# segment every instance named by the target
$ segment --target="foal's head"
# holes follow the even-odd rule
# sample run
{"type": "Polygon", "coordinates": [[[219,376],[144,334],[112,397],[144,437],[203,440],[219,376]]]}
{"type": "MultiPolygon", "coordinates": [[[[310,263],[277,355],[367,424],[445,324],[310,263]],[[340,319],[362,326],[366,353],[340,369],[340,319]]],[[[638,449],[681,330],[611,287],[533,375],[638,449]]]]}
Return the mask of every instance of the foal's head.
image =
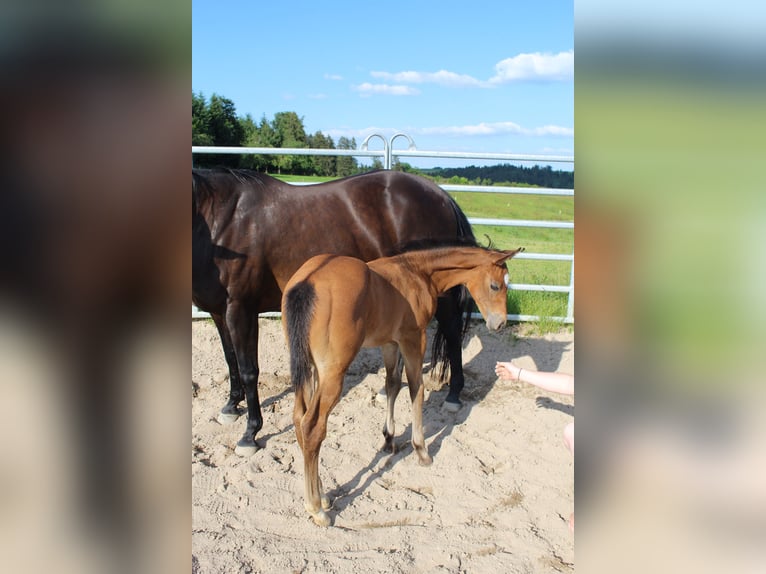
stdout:
{"type": "Polygon", "coordinates": [[[486,321],[487,326],[489,330],[498,330],[505,324],[507,313],[507,299],[508,273],[506,262],[524,249],[524,247],[510,251],[488,251],[488,262],[478,267],[466,286],[486,321]]]}

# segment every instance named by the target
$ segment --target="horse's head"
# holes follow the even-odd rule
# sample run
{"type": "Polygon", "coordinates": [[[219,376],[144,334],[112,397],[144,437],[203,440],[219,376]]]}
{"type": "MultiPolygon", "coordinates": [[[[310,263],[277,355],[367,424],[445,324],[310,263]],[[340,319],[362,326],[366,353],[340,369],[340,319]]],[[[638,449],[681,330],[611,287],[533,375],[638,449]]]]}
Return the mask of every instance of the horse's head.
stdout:
{"type": "Polygon", "coordinates": [[[488,330],[498,330],[505,324],[507,315],[507,291],[509,283],[507,261],[525,249],[523,247],[510,251],[491,251],[489,262],[477,268],[477,272],[471,280],[466,285],[486,322],[488,330]]]}

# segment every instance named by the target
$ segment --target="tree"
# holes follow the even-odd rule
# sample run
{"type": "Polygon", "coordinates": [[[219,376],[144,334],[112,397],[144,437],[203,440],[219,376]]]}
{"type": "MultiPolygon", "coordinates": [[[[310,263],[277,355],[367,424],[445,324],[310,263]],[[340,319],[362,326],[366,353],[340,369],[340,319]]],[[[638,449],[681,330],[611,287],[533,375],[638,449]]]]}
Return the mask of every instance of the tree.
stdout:
{"type": "Polygon", "coordinates": [[[236,109],[234,103],[229,99],[213,94],[208,105],[209,123],[209,129],[216,146],[239,146],[243,143],[244,131],[236,114],[236,109]]]}
{"type": "MultiPolygon", "coordinates": [[[[343,177],[354,174],[358,172],[358,163],[355,157],[349,156],[339,156],[336,161],[337,175],[339,177],[343,177]]],[[[342,135],[338,140],[337,149],[351,149],[355,150],[358,147],[354,138],[349,139],[342,135]]]]}
{"type": "Polygon", "coordinates": [[[192,93],[192,145],[201,145],[199,146],[213,145],[213,139],[209,132],[209,118],[206,101],[203,95],[192,93]]]}
{"type": "MultiPolygon", "coordinates": [[[[241,146],[244,138],[244,130],[236,114],[234,103],[229,99],[213,94],[207,103],[202,93],[198,94],[192,93],[192,145],[241,146]]],[[[198,155],[194,157],[197,165],[226,165],[234,167],[239,166],[239,157],[235,156],[211,155],[198,155]]]]}
{"type": "MultiPolygon", "coordinates": [[[[240,119],[244,134],[243,145],[247,147],[275,147],[274,144],[275,139],[273,130],[264,116],[261,119],[259,124],[256,124],[251,115],[247,114],[244,118],[240,119]]],[[[240,165],[241,167],[255,170],[266,173],[270,171],[275,171],[275,161],[274,156],[261,154],[249,154],[241,156],[240,165]]]]}
{"type": "MultiPolygon", "coordinates": [[[[336,168],[337,156],[312,156],[313,164],[313,174],[323,176],[334,176],[336,172],[336,168]]],[[[335,149],[335,145],[331,137],[324,135],[321,131],[317,131],[315,134],[308,136],[308,147],[318,149],[335,149]]]]}
{"type": "MultiPolygon", "coordinates": [[[[279,112],[275,114],[272,124],[273,129],[276,133],[278,143],[276,147],[297,148],[304,148],[308,147],[308,143],[302,119],[294,112],[279,112]]],[[[278,171],[280,173],[305,174],[310,172],[310,168],[311,162],[309,156],[276,156],[278,171]]]]}

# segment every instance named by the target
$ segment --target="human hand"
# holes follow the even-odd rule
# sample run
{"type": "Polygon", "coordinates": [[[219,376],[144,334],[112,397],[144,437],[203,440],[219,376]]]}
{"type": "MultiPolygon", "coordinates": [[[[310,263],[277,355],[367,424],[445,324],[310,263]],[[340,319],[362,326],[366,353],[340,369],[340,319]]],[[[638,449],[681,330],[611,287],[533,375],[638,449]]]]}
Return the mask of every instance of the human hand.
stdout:
{"type": "Polygon", "coordinates": [[[495,368],[495,372],[497,376],[501,379],[506,380],[513,380],[518,381],[521,369],[512,363],[510,362],[497,362],[495,368]]]}

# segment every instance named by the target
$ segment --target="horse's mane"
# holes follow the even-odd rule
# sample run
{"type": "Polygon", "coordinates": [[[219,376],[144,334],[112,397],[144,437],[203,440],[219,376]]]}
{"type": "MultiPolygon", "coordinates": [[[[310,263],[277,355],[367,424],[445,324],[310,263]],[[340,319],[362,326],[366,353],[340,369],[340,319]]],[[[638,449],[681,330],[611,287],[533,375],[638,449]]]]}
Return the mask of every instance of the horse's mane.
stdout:
{"type": "Polygon", "coordinates": [[[192,168],[192,189],[194,201],[210,200],[215,196],[231,194],[237,186],[216,184],[215,180],[221,178],[233,178],[237,183],[246,185],[250,188],[258,188],[266,186],[271,177],[252,170],[223,167],[216,167],[212,168],[192,168]]]}
{"type": "Polygon", "coordinates": [[[398,244],[386,256],[391,256],[400,255],[411,251],[434,250],[453,247],[477,247],[479,246],[473,237],[465,237],[461,238],[453,238],[444,240],[434,239],[420,239],[398,244]]]}

